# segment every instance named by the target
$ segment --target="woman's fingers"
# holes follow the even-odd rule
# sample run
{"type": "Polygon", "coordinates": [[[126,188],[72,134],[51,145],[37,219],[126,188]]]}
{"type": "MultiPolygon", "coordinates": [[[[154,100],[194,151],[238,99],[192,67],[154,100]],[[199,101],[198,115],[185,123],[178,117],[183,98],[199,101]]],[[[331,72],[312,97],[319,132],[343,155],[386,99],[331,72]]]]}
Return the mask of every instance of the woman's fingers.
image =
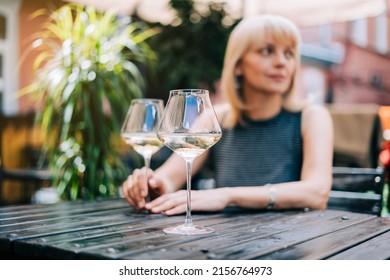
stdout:
{"type": "MultiPolygon", "coordinates": [[[[145,208],[152,211],[154,213],[164,213],[167,215],[174,215],[186,212],[187,206],[187,191],[181,190],[176,192],[163,195],[145,205],[145,208]]],[[[217,211],[221,210],[225,208],[227,204],[227,200],[216,189],[214,190],[191,191],[191,202],[192,210],[197,211],[217,211]]]]}
{"type": "Polygon", "coordinates": [[[158,196],[161,195],[166,192],[166,187],[164,182],[161,178],[153,177],[151,178],[150,178],[148,182],[150,190],[156,195],[158,196]]]}
{"type": "MultiPolygon", "coordinates": [[[[136,201],[137,201],[142,204],[145,202],[145,197],[147,196],[148,192],[147,181],[145,171],[144,169],[135,169],[132,175],[133,181],[133,185],[132,194],[136,201]]],[[[143,204],[142,206],[139,207],[143,207],[143,204]]]]}
{"type": "Polygon", "coordinates": [[[165,186],[164,181],[154,176],[154,172],[150,169],[148,169],[148,173],[146,175],[146,168],[141,169],[135,169],[132,174],[128,176],[127,180],[123,183],[122,190],[124,195],[127,201],[134,207],[140,209],[145,208],[146,200],[147,195],[159,195],[165,192],[165,186]]]}
{"type": "Polygon", "coordinates": [[[180,214],[182,213],[185,213],[186,211],[186,204],[180,204],[173,208],[168,210],[164,211],[164,214],[169,215],[167,216],[180,214]]]}
{"type": "Polygon", "coordinates": [[[127,179],[124,183],[122,189],[124,195],[129,204],[136,208],[143,208],[145,204],[145,198],[148,192],[146,182],[146,174],[141,172],[143,171],[136,168],[133,172],[127,179]]]}
{"type": "Polygon", "coordinates": [[[136,202],[131,195],[130,191],[130,187],[132,184],[132,179],[131,174],[123,184],[122,187],[122,192],[127,202],[132,206],[136,208],[138,208],[138,206],[136,202]]]}
{"type": "Polygon", "coordinates": [[[187,195],[186,191],[179,191],[177,192],[164,195],[163,195],[154,200],[146,205],[145,208],[152,211],[154,213],[160,213],[164,212],[168,215],[183,213],[186,211],[187,195]]]}

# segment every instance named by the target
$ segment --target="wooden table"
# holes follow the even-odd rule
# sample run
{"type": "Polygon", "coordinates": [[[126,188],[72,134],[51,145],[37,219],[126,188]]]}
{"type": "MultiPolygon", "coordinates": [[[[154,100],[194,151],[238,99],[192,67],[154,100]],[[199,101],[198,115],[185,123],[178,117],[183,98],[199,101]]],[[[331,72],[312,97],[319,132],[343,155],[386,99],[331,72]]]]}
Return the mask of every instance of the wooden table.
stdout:
{"type": "Polygon", "coordinates": [[[314,259],[390,259],[390,220],[371,215],[332,210],[320,211],[261,211],[245,212],[233,210],[221,213],[203,214],[194,213],[193,217],[196,224],[213,227],[216,233],[200,236],[186,236],[168,235],[162,232],[163,227],[180,224],[184,221],[184,216],[167,217],[159,214],[138,214],[122,199],[79,202],[71,202],[48,205],[13,206],[0,208],[0,256],[4,259],[148,259],[180,260],[185,259],[314,259]]]}

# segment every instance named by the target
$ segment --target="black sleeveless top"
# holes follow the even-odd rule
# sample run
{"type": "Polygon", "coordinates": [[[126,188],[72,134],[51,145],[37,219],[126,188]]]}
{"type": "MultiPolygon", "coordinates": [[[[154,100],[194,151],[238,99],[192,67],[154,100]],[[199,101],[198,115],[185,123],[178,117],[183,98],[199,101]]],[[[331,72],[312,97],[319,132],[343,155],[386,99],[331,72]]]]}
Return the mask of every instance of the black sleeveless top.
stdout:
{"type": "Polygon", "coordinates": [[[212,147],[210,157],[214,172],[216,187],[237,186],[260,186],[269,183],[277,183],[295,181],[300,179],[303,156],[302,151],[301,120],[302,112],[290,112],[283,109],[278,115],[268,120],[256,121],[245,119],[246,125],[239,125],[230,129],[223,129],[221,140],[212,147]]]}

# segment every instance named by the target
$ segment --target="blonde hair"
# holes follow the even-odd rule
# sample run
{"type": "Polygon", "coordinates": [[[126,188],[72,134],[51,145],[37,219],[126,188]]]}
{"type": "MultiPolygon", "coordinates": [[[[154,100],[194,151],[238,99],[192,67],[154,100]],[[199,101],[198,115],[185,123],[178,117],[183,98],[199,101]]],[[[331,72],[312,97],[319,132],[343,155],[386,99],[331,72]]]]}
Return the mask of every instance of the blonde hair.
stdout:
{"type": "Polygon", "coordinates": [[[282,42],[286,42],[294,48],[294,56],[296,63],[296,67],[293,76],[291,85],[284,95],[283,107],[289,110],[296,111],[303,107],[296,102],[295,85],[296,73],[300,65],[300,55],[299,51],[300,39],[300,33],[296,25],[289,20],[283,17],[275,15],[263,15],[259,16],[255,16],[243,19],[234,29],[231,33],[227,44],[221,81],[221,88],[225,98],[229,102],[232,110],[225,120],[223,125],[227,127],[232,127],[237,124],[242,122],[242,118],[243,112],[249,107],[245,103],[236,87],[236,79],[235,70],[243,55],[250,50],[258,48],[264,42],[266,38],[272,38],[276,41],[282,42]]]}

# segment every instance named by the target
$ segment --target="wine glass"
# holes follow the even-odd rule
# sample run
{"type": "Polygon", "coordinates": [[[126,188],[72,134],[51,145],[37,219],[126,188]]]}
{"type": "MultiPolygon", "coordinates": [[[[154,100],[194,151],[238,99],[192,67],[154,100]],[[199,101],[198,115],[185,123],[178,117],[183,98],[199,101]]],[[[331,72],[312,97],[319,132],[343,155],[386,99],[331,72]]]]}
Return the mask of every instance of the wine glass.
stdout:
{"type": "Polygon", "coordinates": [[[174,227],[164,229],[165,233],[185,235],[191,235],[206,234],[214,232],[214,229],[192,224],[191,209],[191,177],[193,160],[215,144],[222,136],[221,128],[219,124],[209,97],[209,91],[201,89],[180,89],[178,90],[171,90],[167,104],[164,110],[163,116],[157,134],[158,138],[169,148],[184,159],[186,164],[187,194],[187,203],[186,216],[184,224],[174,227]]]}
{"type": "MultiPolygon", "coordinates": [[[[156,131],[163,112],[163,100],[159,99],[144,99],[133,99],[127,113],[127,115],[121,130],[121,136],[128,145],[131,145],[136,152],[143,156],[145,165],[146,178],[148,178],[147,174],[150,167],[151,156],[158,151],[162,146],[162,144],[157,137],[156,131]]],[[[145,199],[146,203],[150,202],[150,195],[148,191],[148,195],[145,199]]]]}

